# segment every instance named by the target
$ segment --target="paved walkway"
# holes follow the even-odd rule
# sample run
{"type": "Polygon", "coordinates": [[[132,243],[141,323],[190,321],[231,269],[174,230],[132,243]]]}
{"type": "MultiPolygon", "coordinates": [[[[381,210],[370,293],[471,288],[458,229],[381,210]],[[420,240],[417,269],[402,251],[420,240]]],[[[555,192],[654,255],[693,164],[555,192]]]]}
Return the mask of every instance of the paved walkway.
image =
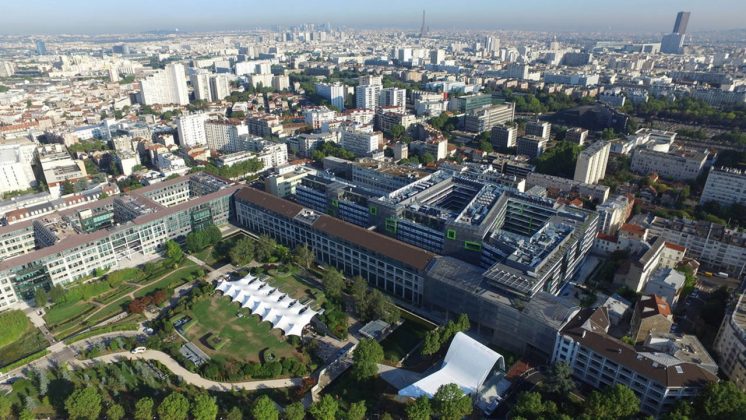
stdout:
{"type": "Polygon", "coordinates": [[[293,378],[239,382],[234,383],[230,382],[219,382],[206,379],[194,373],[189,371],[180,365],[166,353],[154,350],[148,350],[139,354],[134,354],[127,352],[110,354],[83,361],[76,360],[70,361],[70,367],[76,368],[83,367],[91,367],[98,363],[114,363],[126,360],[154,360],[160,362],[173,373],[189,384],[205,389],[216,391],[247,390],[251,391],[262,389],[283,388],[296,387],[302,384],[303,378],[293,378]]]}

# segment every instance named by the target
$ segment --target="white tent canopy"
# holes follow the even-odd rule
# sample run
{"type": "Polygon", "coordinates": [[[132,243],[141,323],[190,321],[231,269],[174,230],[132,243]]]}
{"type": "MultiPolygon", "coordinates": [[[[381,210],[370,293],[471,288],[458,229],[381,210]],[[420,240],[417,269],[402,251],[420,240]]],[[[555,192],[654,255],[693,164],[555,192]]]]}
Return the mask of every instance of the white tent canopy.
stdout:
{"type": "Polygon", "coordinates": [[[230,297],[234,302],[238,302],[243,308],[248,308],[252,313],[260,316],[263,321],[268,321],[276,328],[281,329],[286,336],[294,335],[301,336],[303,329],[317,313],[281,291],[269,285],[265,282],[249,274],[245,277],[234,282],[222,280],[216,288],[226,296],[230,297]]]}
{"type": "Polygon", "coordinates": [[[441,368],[432,374],[400,390],[398,395],[416,398],[425,395],[432,398],[441,385],[456,383],[467,395],[477,393],[497,362],[501,370],[505,369],[503,356],[497,353],[463,333],[459,332],[453,338],[441,368]]]}

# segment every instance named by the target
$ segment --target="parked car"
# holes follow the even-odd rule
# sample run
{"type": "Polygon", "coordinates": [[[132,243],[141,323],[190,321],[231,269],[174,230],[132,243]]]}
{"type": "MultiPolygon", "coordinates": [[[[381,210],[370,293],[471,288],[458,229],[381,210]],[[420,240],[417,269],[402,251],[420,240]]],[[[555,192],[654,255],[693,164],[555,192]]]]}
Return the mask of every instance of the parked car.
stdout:
{"type": "Polygon", "coordinates": [[[137,347],[130,352],[133,354],[137,354],[145,352],[148,349],[145,347],[140,346],[142,347],[137,347]]]}

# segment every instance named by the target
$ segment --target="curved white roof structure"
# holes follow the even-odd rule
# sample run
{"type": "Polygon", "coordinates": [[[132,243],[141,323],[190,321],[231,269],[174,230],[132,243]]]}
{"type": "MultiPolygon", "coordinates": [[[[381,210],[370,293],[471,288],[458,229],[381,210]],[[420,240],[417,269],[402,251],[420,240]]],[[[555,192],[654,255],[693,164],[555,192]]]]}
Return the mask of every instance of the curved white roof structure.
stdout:
{"type": "Polygon", "coordinates": [[[504,357],[463,333],[458,332],[454,337],[450,345],[442,366],[438,371],[400,390],[398,395],[416,398],[425,395],[432,398],[441,385],[455,383],[468,395],[477,393],[497,362],[501,371],[505,369],[504,357]]]}
{"type": "Polygon", "coordinates": [[[317,313],[305,305],[300,304],[297,300],[290,297],[281,291],[272,287],[263,281],[249,274],[245,277],[234,282],[222,280],[217,287],[217,290],[222,291],[224,295],[230,297],[234,302],[238,302],[243,308],[248,308],[252,313],[260,316],[263,321],[268,321],[276,328],[281,329],[286,336],[294,335],[301,336],[303,329],[317,313]]]}

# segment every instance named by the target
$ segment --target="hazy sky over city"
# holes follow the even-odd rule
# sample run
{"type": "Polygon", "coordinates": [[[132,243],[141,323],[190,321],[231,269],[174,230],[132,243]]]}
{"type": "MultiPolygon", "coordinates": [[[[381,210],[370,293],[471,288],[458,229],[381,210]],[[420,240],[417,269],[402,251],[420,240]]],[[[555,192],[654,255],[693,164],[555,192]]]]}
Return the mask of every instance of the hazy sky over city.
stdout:
{"type": "Polygon", "coordinates": [[[743,28],[746,14],[746,0],[528,0],[379,0],[375,1],[347,0],[129,0],[122,1],[75,0],[1,0],[0,33],[9,34],[58,33],[113,33],[178,28],[185,31],[201,31],[246,29],[258,26],[329,22],[333,24],[361,27],[392,27],[415,30],[419,28],[422,9],[427,9],[427,21],[431,29],[487,29],[567,31],[612,31],[667,32],[671,30],[676,12],[680,10],[692,11],[688,31],[743,28]]]}

